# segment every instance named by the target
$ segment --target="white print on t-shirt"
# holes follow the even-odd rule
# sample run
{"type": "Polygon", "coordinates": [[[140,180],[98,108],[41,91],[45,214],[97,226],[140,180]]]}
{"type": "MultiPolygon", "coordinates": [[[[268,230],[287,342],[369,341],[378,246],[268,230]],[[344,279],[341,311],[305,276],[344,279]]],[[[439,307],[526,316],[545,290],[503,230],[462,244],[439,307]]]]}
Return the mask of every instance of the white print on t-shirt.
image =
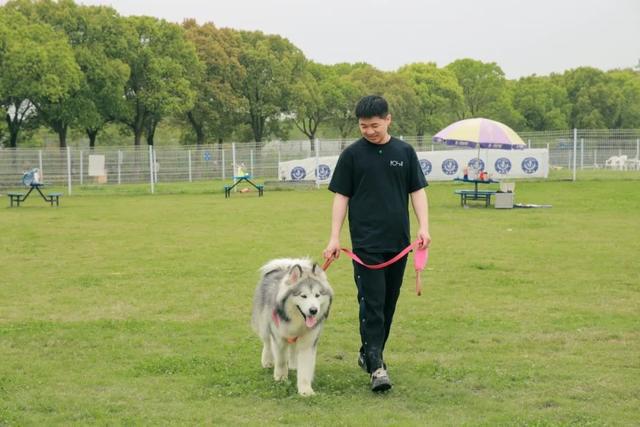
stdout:
{"type": "Polygon", "coordinates": [[[394,160],[390,160],[390,166],[393,167],[403,167],[403,161],[394,160]]]}

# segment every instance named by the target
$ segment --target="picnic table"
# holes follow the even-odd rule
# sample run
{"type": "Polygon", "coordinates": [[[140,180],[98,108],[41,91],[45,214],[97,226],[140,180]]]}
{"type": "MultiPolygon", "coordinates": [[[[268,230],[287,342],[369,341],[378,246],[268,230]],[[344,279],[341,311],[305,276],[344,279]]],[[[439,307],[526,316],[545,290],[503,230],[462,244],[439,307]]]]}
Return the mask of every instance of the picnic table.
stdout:
{"type": "Polygon", "coordinates": [[[242,182],[245,182],[254,187],[258,191],[259,197],[263,196],[264,189],[264,185],[260,185],[256,184],[250,180],[251,176],[249,175],[244,175],[240,176],[234,176],[235,183],[232,185],[224,185],[225,198],[229,198],[232,190],[238,185],[242,182]]]}
{"type": "Polygon", "coordinates": [[[53,205],[59,206],[59,199],[62,195],[62,193],[48,193],[46,196],[41,189],[45,184],[39,183],[32,183],[28,185],[30,186],[28,193],[16,192],[8,192],[7,194],[10,200],[10,207],[14,207],[14,202],[17,207],[27,199],[34,189],[38,192],[44,201],[50,203],[51,206],[55,206],[53,205]]]}
{"type": "Polygon", "coordinates": [[[485,207],[489,207],[490,205],[491,196],[495,194],[497,191],[489,190],[479,190],[478,188],[479,184],[485,184],[498,183],[500,182],[491,179],[487,180],[467,179],[458,178],[454,178],[454,181],[469,183],[474,183],[474,189],[465,189],[455,190],[454,193],[461,196],[460,197],[461,206],[466,206],[468,200],[485,200],[485,207]]]}

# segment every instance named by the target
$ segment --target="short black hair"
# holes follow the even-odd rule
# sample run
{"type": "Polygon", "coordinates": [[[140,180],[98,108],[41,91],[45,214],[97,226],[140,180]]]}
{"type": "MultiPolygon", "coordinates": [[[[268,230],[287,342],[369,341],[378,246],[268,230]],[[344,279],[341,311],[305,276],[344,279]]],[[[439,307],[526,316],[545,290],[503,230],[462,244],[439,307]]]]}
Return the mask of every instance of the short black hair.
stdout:
{"type": "Polygon", "coordinates": [[[360,99],[356,106],[355,112],[356,118],[371,118],[376,116],[378,117],[385,118],[389,112],[389,107],[387,101],[383,97],[375,95],[369,95],[360,99]]]}

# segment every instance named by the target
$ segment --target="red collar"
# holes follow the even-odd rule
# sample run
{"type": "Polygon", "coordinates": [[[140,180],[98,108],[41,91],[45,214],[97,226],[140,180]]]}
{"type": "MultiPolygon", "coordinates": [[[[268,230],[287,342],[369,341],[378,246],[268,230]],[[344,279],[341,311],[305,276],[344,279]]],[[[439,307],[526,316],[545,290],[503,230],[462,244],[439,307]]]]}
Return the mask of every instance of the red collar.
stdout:
{"type": "MultiPolygon", "coordinates": [[[[280,318],[276,310],[273,310],[272,314],[272,318],[277,328],[280,324],[280,318]]],[[[295,336],[297,337],[287,337],[286,339],[289,344],[291,344],[295,343],[298,339],[299,337],[295,336]]]]}

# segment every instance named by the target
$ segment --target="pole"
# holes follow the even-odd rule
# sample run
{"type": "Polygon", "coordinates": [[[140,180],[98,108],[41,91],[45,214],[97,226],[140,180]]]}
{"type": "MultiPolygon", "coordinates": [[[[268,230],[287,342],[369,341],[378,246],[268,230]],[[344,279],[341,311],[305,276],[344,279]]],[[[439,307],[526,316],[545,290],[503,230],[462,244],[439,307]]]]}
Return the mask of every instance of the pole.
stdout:
{"type": "Polygon", "coordinates": [[[276,174],[277,174],[276,179],[279,180],[280,180],[280,173],[281,155],[281,145],[280,147],[281,142],[279,141],[278,140],[277,146],[278,164],[278,166],[276,174]]]}
{"type": "Polygon", "coordinates": [[[188,150],[188,172],[189,182],[192,182],[192,165],[191,150],[188,150]]]}
{"type": "Polygon", "coordinates": [[[70,147],[68,146],[66,147],[67,157],[67,169],[68,189],[68,195],[72,195],[72,189],[71,168],[71,156],[70,147]]]}
{"type": "Polygon", "coordinates": [[[43,163],[42,154],[42,150],[40,150],[38,151],[39,159],[39,163],[40,181],[43,182],[44,182],[43,173],[43,163]]]}
{"type": "Polygon", "coordinates": [[[584,138],[581,138],[581,148],[580,146],[581,154],[581,168],[579,169],[583,170],[584,168],[584,138]]]}
{"type": "Polygon", "coordinates": [[[117,166],[118,180],[118,184],[121,184],[121,166],[123,158],[121,150],[118,150],[117,155],[117,166]]]}
{"type": "Polygon", "coordinates": [[[576,166],[577,146],[577,128],[574,128],[573,149],[573,181],[576,181],[576,166]]]}
{"type": "Polygon", "coordinates": [[[148,149],[149,167],[150,189],[152,194],[156,193],[155,192],[154,183],[154,179],[153,154],[153,146],[149,144],[148,149]]]}
{"type": "Polygon", "coordinates": [[[319,157],[319,139],[316,138],[315,141],[314,147],[315,149],[316,165],[315,169],[316,173],[316,188],[318,189],[320,188],[320,184],[319,157]]]}
{"type": "Polygon", "coordinates": [[[80,167],[80,184],[82,187],[83,183],[83,154],[82,149],[79,153],[80,167]]]}
{"type": "Polygon", "coordinates": [[[221,151],[221,157],[222,175],[222,179],[223,181],[226,180],[225,167],[225,152],[223,148],[221,151]]]}
{"type": "MultiPolygon", "coordinates": [[[[237,183],[236,182],[236,167],[237,169],[236,160],[236,152],[235,143],[236,142],[232,143],[232,168],[233,184],[237,183]]],[[[236,189],[234,186],[234,191],[235,193],[236,189]]]]}
{"type": "Polygon", "coordinates": [[[250,169],[251,173],[250,173],[253,178],[254,174],[254,152],[252,148],[250,151],[250,169]]]}

